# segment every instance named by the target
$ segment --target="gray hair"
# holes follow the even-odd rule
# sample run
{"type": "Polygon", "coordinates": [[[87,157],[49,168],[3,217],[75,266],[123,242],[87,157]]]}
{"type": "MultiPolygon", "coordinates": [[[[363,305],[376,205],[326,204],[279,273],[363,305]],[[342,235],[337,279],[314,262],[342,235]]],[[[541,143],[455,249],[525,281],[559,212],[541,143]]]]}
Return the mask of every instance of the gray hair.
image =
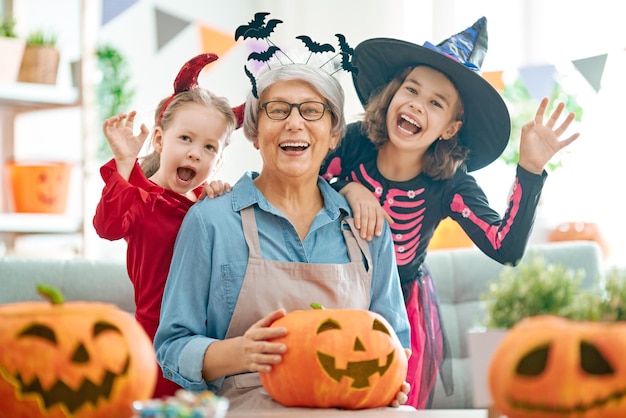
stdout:
{"type": "Polygon", "coordinates": [[[344,110],[345,95],[343,89],[338,81],[323,69],[311,65],[301,64],[287,64],[264,69],[257,75],[256,84],[258,93],[256,98],[250,90],[247,96],[245,110],[243,128],[245,136],[251,141],[257,139],[258,131],[259,99],[265,90],[277,82],[282,81],[302,80],[311,85],[313,89],[327,100],[330,107],[333,125],[330,134],[339,134],[339,139],[344,136],[346,129],[344,110]]]}

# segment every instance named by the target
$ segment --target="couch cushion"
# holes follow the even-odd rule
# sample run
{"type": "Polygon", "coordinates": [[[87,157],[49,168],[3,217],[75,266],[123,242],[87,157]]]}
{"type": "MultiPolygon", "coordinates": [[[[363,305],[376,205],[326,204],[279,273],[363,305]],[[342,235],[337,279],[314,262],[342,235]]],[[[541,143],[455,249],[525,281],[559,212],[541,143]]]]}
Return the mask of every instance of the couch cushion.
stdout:
{"type": "Polygon", "coordinates": [[[64,295],[67,300],[101,301],[114,304],[126,311],[134,314],[135,308],[133,290],[124,263],[112,261],[79,259],[73,259],[61,260],[57,259],[3,258],[0,262],[0,304],[20,301],[43,300],[36,290],[36,283],[44,283],[57,287],[64,295]]]}

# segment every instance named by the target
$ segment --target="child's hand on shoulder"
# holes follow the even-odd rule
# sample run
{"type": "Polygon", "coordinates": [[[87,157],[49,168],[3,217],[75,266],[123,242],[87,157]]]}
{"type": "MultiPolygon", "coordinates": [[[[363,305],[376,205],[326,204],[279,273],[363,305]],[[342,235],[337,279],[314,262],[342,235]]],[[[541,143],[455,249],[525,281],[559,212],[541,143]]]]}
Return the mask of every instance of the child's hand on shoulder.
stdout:
{"type": "Polygon", "coordinates": [[[209,183],[205,183],[199,199],[200,200],[204,199],[205,197],[212,198],[223,195],[225,191],[226,192],[230,192],[231,188],[230,184],[222,181],[223,180],[214,180],[209,183]]]}
{"type": "Polygon", "coordinates": [[[374,195],[363,185],[355,182],[349,182],[340,192],[347,200],[353,212],[355,228],[359,229],[361,238],[371,241],[374,235],[379,236],[382,234],[385,219],[389,224],[393,224],[393,220],[388,213],[386,213],[374,195]]]}

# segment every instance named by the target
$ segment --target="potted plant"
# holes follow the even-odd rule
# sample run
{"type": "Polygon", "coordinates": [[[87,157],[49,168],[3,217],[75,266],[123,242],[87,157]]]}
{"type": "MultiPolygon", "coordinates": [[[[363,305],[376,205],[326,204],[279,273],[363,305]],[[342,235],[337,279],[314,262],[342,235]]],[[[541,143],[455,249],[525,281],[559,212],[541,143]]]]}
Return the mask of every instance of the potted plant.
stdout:
{"type": "Polygon", "coordinates": [[[15,31],[15,27],[16,23],[14,18],[10,16],[0,16],[0,56],[2,56],[2,65],[0,65],[0,83],[12,83],[16,81],[18,76],[19,71],[25,46],[24,41],[20,39],[15,31]]]}
{"type": "Polygon", "coordinates": [[[582,287],[583,270],[566,269],[562,264],[548,263],[539,252],[532,252],[516,267],[505,267],[498,278],[482,296],[486,311],[486,318],[482,328],[468,334],[468,348],[472,375],[474,406],[487,408],[491,406],[491,396],[488,390],[487,376],[492,355],[510,328],[526,317],[548,314],[560,316],[571,319],[593,321],[599,320],[614,321],[626,319],[626,271],[615,268],[608,271],[605,279],[598,277],[582,287]]]}
{"type": "Polygon", "coordinates": [[[57,47],[58,36],[53,32],[39,29],[33,31],[28,34],[18,77],[18,81],[23,82],[46,84],[56,84],[57,75],[60,57],[60,53],[57,47]]]}

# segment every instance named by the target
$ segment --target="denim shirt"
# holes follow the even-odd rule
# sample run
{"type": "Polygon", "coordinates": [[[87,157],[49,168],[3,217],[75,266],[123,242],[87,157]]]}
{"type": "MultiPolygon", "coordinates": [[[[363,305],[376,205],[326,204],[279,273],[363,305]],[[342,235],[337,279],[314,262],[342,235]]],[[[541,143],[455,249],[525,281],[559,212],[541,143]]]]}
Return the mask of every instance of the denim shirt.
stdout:
{"type": "MultiPolygon", "coordinates": [[[[211,343],[225,338],[238,298],[248,263],[248,248],[244,238],[240,210],[254,204],[263,258],[282,261],[317,263],[346,263],[350,262],[341,226],[341,213],[351,214],[350,208],[343,196],[331,188],[323,178],[318,178],[318,186],[323,196],[325,207],[317,214],[305,239],[301,241],[294,227],[280,211],[269,203],[252,182],[258,174],[250,172],[243,175],[230,192],[213,199],[205,199],[192,206],[183,220],[177,239],[162,302],[160,323],[154,341],[157,357],[165,376],[185,388],[194,391],[219,390],[223,377],[207,383],[201,378],[204,354],[211,343]]],[[[381,314],[394,329],[404,347],[410,348],[410,330],[400,286],[390,229],[386,227],[381,237],[376,237],[369,243],[372,259],[371,311],[381,314]]],[[[281,292],[289,292],[289,289],[275,289],[281,292]]],[[[303,306],[310,304],[307,298],[303,306]]]]}

